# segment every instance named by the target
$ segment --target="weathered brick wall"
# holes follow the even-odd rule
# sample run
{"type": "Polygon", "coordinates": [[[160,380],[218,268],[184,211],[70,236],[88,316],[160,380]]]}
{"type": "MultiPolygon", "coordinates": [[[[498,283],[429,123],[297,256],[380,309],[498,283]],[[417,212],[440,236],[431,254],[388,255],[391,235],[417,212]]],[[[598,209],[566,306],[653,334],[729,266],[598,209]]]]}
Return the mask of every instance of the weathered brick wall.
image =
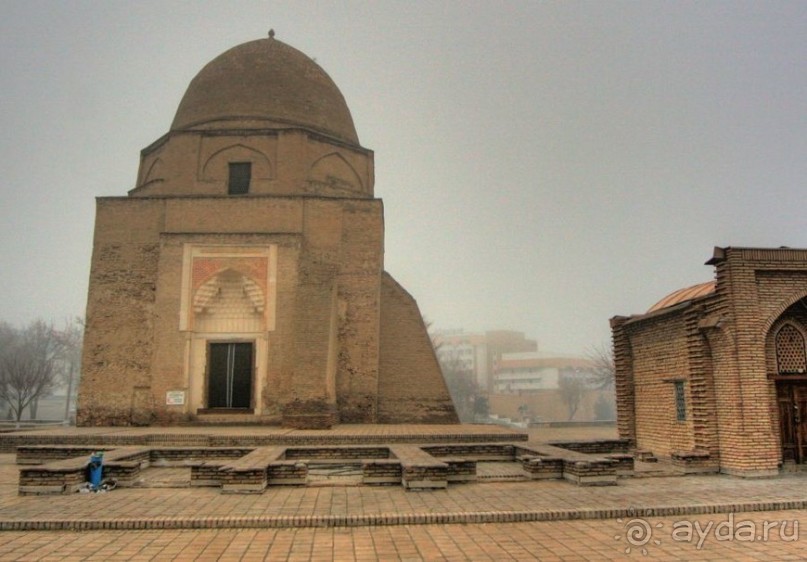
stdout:
{"type": "Polygon", "coordinates": [[[380,351],[381,281],[383,269],[383,254],[384,234],[383,215],[380,201],[374,201],[372,205],[359,201],[345,201],[342,208],[342,229],[340,233],[342,242],[339,258],[341,264],[337,298],[336,329],[339,345],[337,355],[334,359],[336,371],[336,397],[341,423],[375,423],[377,419],[378,386],[380,351]]]}
{"type": "Polygon", "coordinates": [[[567,449],[576,452],[591,454],[620,453],[627,453],[630,448],[630,443],[628,440],[618,439],[614,440],[608,439],[602,440],[576,441],[568,442],[552,441],[551,445],[567,449]]]}
{"type": "Polygon", "coordinates": [[[204,447],[192,448],[178,447],[174,448],[163,447],[151,449],[149,457],[151,463],[159,465],[164,463],[181,462],[192,459],[194,460],[211,459],[215,460],[232,459],[238,459],[250,453],[254,449],[246,448],[223,448],[219,447],[213,448],[204,447]]]}
{"type": "Polygon", "coordinates": [[[718,391],[717,409],[720,421],[721,463],[724,470],[735,472],[749,472],[763,470],[775,470],[779,446],[770,422],[769,397],[769,382],[765,374],[763,337],[759,330],[759,321],[754,317],[759,313],[754,270],[741,262],[743,254],[739,253],[718,266],[718,289],[725,287],[725,297],[729,304],[725,323],[721,328],[724,337],[715,340],[712,356],[719,358],[715,363],[715,384],[718,391]]]}
{"type": "MultiPolygon", "coordinates": [[[[266,384],[277,390],[285,351],[288,369],[294,360],[287,351],[294,336],[288,321],[295,315],[293,307],[300,237],[294,232],[302,227],[301,220],[290,220],[288,216],[302,215],[285,199],[239,199],[234,201],[208,198],[197,198],[185,201],[133,198],[100,200],[96,231],[97,248],[93,261],[88,313],[85,365],[78,419],[81,425],[169,423],[193,414],[180,408],[164,406],[166,390],[186,389],[188,382],[184,374],[186,335],[178,330],[181,295],[182,249],[184,244],[199,243],[244,246],[277,244],[280,249],[278,272],[278,320],[285,324],[268,335],[273,352],[268,359],[270,366],[266,384]],[[236,232],[216,234],[191,233],[223,213],[229,213],[236,232]],[[146,254],[137,239],[147,236],[157,237],[146,254]],[[251,229],[257,229],[262,216],[263,229],[273,233],[263,235],[246,233],[251,229]],[[149,258],[147,270],[135,259],[140,255],[149,258]]],[[[279,400],[278,394],[265,393],[266,402],[279,400]]],[[[269,415],[274,410],[266,405],[269,415]]]]}
{"type": "Polygon", "coordinates": [[[388,459],[390,455],[389,449],[385,447],[358,447],[343,446],[339,447],[313,447],[301,449],[299,448],[286,448],[283,458],[288,460],[297,459],[388,459]]]}
{"type": "Polygon", "coordinates": [[[617,469],[617,463],[606,459],[600,460],[569,460],[565,459],[563,462],[563,477],[582,486],[593,485],[616,485],[617,469]]]}
{"type": "Polygon", "coordinates": [[[381,284],[381,348],[378,390],[378,421],[382,423],[458,423],[458,419],[424,323],[416,301],[385,271],[381,284]]]}
{"type": "Polygon", "coordinates": [[[165,204],[159,200],[138,200],[99,198],[96,205],[96,228],[94,238],[83,353],[82,376],[78,399],[77,420],[78,425],[114,425],[147,424],[151,422],[151,359],[153,351],[153,329],[157,268],[159,256],[159,235],[165,204]]]}
{"type": "Polygon", "coordinates": [[[650,449],[661,456],[669,456],[672,451],[693,448],[691,409],[692,400],[689,391],[689,365],[686,350],[686,333],[683,315],[674,313],[642,323],[642,329],[631,333],[631,346],[633,350],[633,360],[635,395],[636,437],[636,447],[650,449]],[[684,380],[687,410],[687,420],[677,422],[673,380],[684,380]]]}
{"type": "Polygon", "coordinates": [[[719,435],[717,412],[717,399],[711,348],[701,320],[708,310],[714,310],[714,297],[707,297],[687,308],[684,315],[688,364],[689,368],[688,391],[691,400],[687,415],[691,418],[693,450],[706,451],[709,455],[707,462],[715,469],[719,466],[720,458],[719,435]]]}
{"type": "Polygon", "coordinates": [[[400,460],[384,459],[385,460],[377,459],[362,463],[362,480],[364,484],[375,485],[401,484],[402,470],[400,460]]]}
{"type": "Polygon", "coordinates": [[[512,445],[507,445],[491,443],[474,444],[468,443],[466,444],[434,445],[421,446],[421,450],[426,452],[435,457],[472,457],[476,458],[512,460],[515,454],[515,447],[512,445]]]}
{"type": "MultiPolygon", "coordinates": [[[[203,197],[180,199],[107,198],[99,201],[99,216],[88,312],[86,373],[81,392],[79,423],[85,425],[170,423],[193,418],[196,412],[186,406],[165,406],[165,395],[168,390],[187,389],[187,334],[178,330],[182,299],[183,249],[187,244],[244,247],[273,245],[278,248],[276,314],[275,330],[269,331],[266,376],[260,380],[262,402],[256,405],[256,415],[278,419],[284,410],[295,415],[323,416],[336,405],[342,422],[371,423],[377,419],[380,349],[384,345],[388,378],[380,399],[387,404],[386,421],[456,422],[456,417],[415,301],[390,278],[384,283],[386,327],[384,344],[380,333],[383,224],[379,200],[318,200],[312,197],[303,203],[285,198],[255,198],[225,199],[203,197]],[[228,232],[209,233],[226,227],[221,216],[228,215],[233,225],[228,232]]],[[[196,395],[205,390],[197,382],[196,395]]]]}
{"type": "Polygon", "coordinates": [[[627,440],[635,445],[636,435],[635,388],[633,370],[633,352],[626,328],[629,317],[617,316],[610,319],[614,355],[614,388],[616,395],[617,428],[619,437],[627,440]]]}
{"type": "Polygon", "coordinates": [[[88,457],[98,451],[104,451],[108,449],[77,446],[53,446],[31,445],[21,445],[16,448],[16,464],[40,464],[58,460],[63,460],[78,457],[88,457]]]}
{"type": "Polygon", "coordinates": [[[221,464],[208,461],[191,465],[190,486],[221,486],[220,473],[221,464]]]}
{"type": "Polygon", "coordinates": [[[534,456],[524,455],[519,460],[521,467],[532,479],[537,479],[562,478],[564,461],[560,458],[534,456]]]}
{"type": "Polygon", "coordinates": [[[290,484],[291,485],[304,484],[308,475],[308,467],[305,463],[292,461],[275,461],[266,469],[266,475],[270,483],[274,485],[290,484]]]}
{"type": "Polygon", "coordinates": [[[269,131],[264,128],[254,131],[245,128],[227,130],[229,134],[201,130],[191,131],[172,131],[142,151],[137,187],[129,193],[134,196],[227,195],[228,162],[252,162],[251,193],[263,195],[287,195],[312,194],[334,196],[373,197],[373,151],[361,147],[338,143],[302,129],[289,129],[269,131]]]}
{"type": "Polygon", "coordinates": [[[298,266],[298,282],[295,294],[294,341],[288,343],[292,345],[294,360],[290,366],[291,370],[284,378],[285,385],[289,390],[289,395],[283,411],[284,424],[293,427],[305,427],[305,415],[330,415],[325,421],[325,428],[337,421],[335,396],[333,355],[336,350],[334,327],[334,316],[336,312],[336,294],[339,269],[338,257],[342,216],[338,209],[326,203],[317,202],[305,208],[305,234],[298,266]]]}
{"type": "Polygon", "coordinates": [[[766,337],[771,327],[790,306],[807,295],[807,250],[726,248],[725,260],[717,265],[719,290],[723,287],[730,304],[722,342],[724,354],[734,354],[734,359],[723,361],[723,368],[716,370],[716,385],[724,385],[723,396],[733,396],[733,401],[727,398],[718,402],[718,413],[725,420],[732,418],[733,431],[724,432],[721,424],[721,466],[728,472],[762,473],[774,472],[781,457],[781,439],[776,411],[776,385],[766,376],[770,370],[766,356],[766,337]],[[733,366],[734,372],[728,370],[733,366]]]}

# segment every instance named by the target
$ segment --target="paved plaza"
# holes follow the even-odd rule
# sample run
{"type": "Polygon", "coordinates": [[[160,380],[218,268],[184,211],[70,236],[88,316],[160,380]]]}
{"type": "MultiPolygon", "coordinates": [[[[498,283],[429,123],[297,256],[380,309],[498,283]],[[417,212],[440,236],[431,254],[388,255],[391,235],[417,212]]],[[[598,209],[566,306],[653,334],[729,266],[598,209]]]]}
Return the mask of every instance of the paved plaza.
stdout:
{"type": "MultiPolygon", "coordinates": [[[[222,495],[217,488],[121,488],[108,493],[53,496],[17,496],[17,468],[11,453],[0,457],[0,560],[540,560],[686,559],[691,560],[804,560],[802,530],[807,528],[807,473],[786,474],[777,478],[748,480],[719,475],[620,478],[618,486],[579,487],[565,481],[494,481],[451,485],[446,491],[408,492],[401,487],[342,486],[272,487],[257,495],[222,495]]],[[[542,430],[531,435],[531,440],[609,437],[610,428],[590,430],[542,430]]]]}

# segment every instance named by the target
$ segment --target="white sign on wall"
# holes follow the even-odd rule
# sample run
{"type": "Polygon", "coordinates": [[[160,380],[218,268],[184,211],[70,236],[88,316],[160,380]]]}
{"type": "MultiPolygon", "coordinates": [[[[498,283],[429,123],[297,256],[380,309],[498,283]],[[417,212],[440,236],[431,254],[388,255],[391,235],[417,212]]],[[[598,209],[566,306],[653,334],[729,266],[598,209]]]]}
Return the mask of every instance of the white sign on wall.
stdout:
{"type": "Polygon", "coordinates": [[[166,394],[166,405],[185,405],[185,391],[168,391],[166,394]]]}

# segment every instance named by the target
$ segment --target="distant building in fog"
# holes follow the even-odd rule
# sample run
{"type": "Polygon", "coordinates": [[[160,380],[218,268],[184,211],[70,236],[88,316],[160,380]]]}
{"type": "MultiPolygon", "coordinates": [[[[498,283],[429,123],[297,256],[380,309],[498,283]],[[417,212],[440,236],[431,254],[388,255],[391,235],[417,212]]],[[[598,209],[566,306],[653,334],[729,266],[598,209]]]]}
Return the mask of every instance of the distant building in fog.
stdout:
{"type": "Polygon", "coordinates": [[[505,330],[487,331],[483,334],[466,332],[460,329],[436,331],[433,336],[439,361],[444,366],[451,363],[459,363],[461,369],[472,374],[479,389],[484,392],[493,392],[493,367],[506,353],[537,352],[538,346],[537,341],[526,339],[524,332],[505,330]]]}
{"type": "Polygon", "coordinates": [[[503,354],[493,368],[493,392],[497,394],[515,394],[545,390],[558,389],[561,377],[578,377],[587,382],[593,374],[593,366],[590,360],[576,357],[547,357],[535,352],[503,354]]]}

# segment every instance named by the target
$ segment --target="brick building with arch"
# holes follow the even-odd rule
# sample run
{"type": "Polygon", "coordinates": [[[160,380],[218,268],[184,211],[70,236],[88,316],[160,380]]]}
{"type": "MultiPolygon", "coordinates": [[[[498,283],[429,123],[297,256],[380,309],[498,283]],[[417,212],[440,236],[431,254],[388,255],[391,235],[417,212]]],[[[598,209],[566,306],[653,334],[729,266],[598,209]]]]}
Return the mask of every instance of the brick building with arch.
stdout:
{"type": "Polygon", "coordinates": [[[271,36],[234,47],[211,61],[191,80],[168,132],[141,152],[136,186],[124,197],[98,197],[88,299],[82,377],[77,414],[78,425],[139,425],[196,422],[276,423],[299,428],[326,428],[336,423],[458,423],[457,417],[415,300],[384,269],[384,226],[382,201],[374,197],[374,152],[361,146],[346,102],[331,78],[309,57],[271,36]]]}
{"type": "Polygon", "coordinates": [[[807,462],[807,249],[718,247],[707,264],[715,267],[715,280],[682,290],[667,296],[642,315],[612,317],[611,322],[615,356],[618,426],[620,437],[628,439],[638,448],[649,450],[690,472],[715,471],[745,476],[767,476],[807,462]]]}

